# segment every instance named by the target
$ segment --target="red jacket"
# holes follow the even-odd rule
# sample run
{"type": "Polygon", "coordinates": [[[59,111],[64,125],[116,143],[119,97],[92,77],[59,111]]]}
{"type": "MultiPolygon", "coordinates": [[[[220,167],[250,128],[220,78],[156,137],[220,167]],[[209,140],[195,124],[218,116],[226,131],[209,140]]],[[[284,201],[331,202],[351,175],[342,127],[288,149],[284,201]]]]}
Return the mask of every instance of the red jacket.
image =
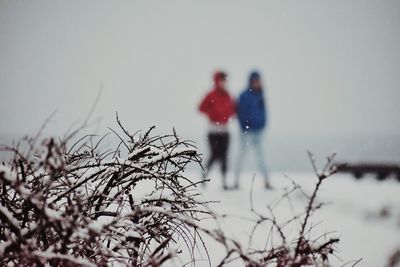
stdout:
{"type": "Polygon", "coordinates": [[[222,124],[226,124],[230,118],[235,114],[235,105],[232,99],[228,93],[225,89],[219,89],[215,88],[207,94],[201,103],[199,107],[200,112],[204,113],[207,115],[211,122],[216,123],[222,124]]]}

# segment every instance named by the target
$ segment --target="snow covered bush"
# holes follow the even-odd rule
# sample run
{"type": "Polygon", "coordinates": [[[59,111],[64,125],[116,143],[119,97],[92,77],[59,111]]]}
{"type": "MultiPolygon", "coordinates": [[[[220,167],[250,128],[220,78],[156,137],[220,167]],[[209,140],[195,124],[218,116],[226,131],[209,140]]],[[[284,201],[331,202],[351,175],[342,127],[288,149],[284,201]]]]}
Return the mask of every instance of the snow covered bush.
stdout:
{"type": "MultiPolygon", "coordinates": [[[[270,227],[270,232],[264,232],[267,239],[272,232],[277,232],[281,240],[259,249],[244,248],[241,240],[232,239],[218,226],[206,227],[198,221],[205,215],[218,223],[219,216],[210,210],[198,194],[196,183],[185,177],[184,171],[189,163],[200,163],[200,157],[192,143],[179,138],[176,133],[163,136],[151,136],[152,129],[142,135],[132,134],[123,127],[117,118],[122,134],[113,131],[120,141],[116,149],[106,149],[103,138],[87,135],[72,143],[70,136],[62,140],[46,139],[37,146],[38,137],[26,140],[26,146],[2,147],[0,151],[12,153],[11,161],[0,164],[0,266],[160,266],[168,263],[183,251],[191,258],[181,264],[194,266],[198,258],[196,254],[201,247],[209,257],[208,244],[202,237],[223,247],[225,252],[218,266],[223,266],[230,263],[236,266],[292,266],[328,266],[328,259],[335,251],[334,246],[340,240],[322,235],[316,239],[310,239],[310,233],[313,228],[309,221],[313,213],[322,206],[316,199],[321,183],[336,171],[332,165],[333,157],[328,159],[328,163],[320,173],[315,167],[317,183],[304,210],[286,221],[282,221],[274,215],[274,207],[268,206],[270,216],[251,208],[255,216],[253,233],[262,225],[270,227]],[[295,238],[289,238],[287,232],[299,229],[295,238]]],[[[301,190],[296,184],[291,191],[283,194],[282,199],[290,199],[291,193],[301,190]]]]}
{"type": "MultiPolygon", "coordinates": [[[[319,266],[323,267],[330,266],[328,259],[336,251],[335,246],[339,241],[339,238],[331,237],[327,234],[318,235],[317,238],[312,238],[311,233],[314,227],[311,222],[311,218],[315,212],[323,207],[323,203],[317,202],[317,194],[324,180],[336,173],[337,169],[333,162],[335,154],[328,157],[327,162],[321,171],[317,169],[315,160],[309,151],[309,156],[317,178],[317,182],[311,195],[306,194],[299,186],[294,183],[293,189],[282,196],[282,198],[291,201],[290,194],[299,190],[308,199],[307,204],[302,212],[295,214],[289,220],[279,224],[273,213],[273,209],[269,206],[271,212],[272,224],[272,228],[278,232],[281,239],[281,244],[266,251],[263,255],[262,261],[264,264],[275,263],[277,267],[291,266],[289,267],[312,266],[319,266]],[[287,232],[284,228],[291,224],[299,225],[299,230],[297,236],[292,240],[287,240],[287,232]]],[[[261,214],[259,223],[267,219],[261,214]]]]}
{"type": "Polygon", "coordinates": [[[28,140],[28,150],[23,150],[18,147],[3,147],[2,151],[13,152],[13,158],[8,164],[0,165],[0,266],[43,266],[47,263],[51,266],[160,266],[178,253],[182,243],[190,249],[193,245],[197,229],[194,226],[198,213],[207,213],[193,189],[196,185],[183,176],[184,168],[191,162],[199,162],[200,158],[191,142],[183,141],[175,134],[163,136],[150,136],[150,131],[138,137],[126,131],[118,121],[123,133],[123,137],[115,132],[120,138],[120,145],[114,150],[101,151],[102,139],[95,141],[95,136],[85,136],[69,146],[70,139],[57,141],[53,138],[47,139],[37,147],[33,138],[28,140]]]}
{"type": "MultiPolygon", "coordinates": [[[[339,239],[335,237],[331,237],[329,233],[315,233],[312,218],[316,211],[324,207],[324,203],[317,201],[317,195],[323,182],[337,171],[336,167],[333,163],[335,155],[328,157],[327,162],[322,170],[318,170],[313,156],[309,151],[309,156],[317,179],[315,186],[311,194],[305,193],[301,187],[292,181],[293,186],[286,189],[280,198],[267,205],[267,211],[260,211],[256,210],[252,197],[252,190],[250,194],[251,212],[255,215],[254,224],[249,238],[248,247],[246,248],[233,240],[226,242],[226,236],[223,240],[227,250],[226,256],[218,266],[222,266],[233,261],[242,260],[242,265],[254,267],[270,266],[283,267],[299,267],[303,266],[326,267],[330,267],[329,258],[336,253],[336,249],[339,239]],[[306,198],[307,202],[306,206],[296,213],[293,207],[293,193],[299,193],[306,198]],[[287,219],[277,217],[275,214],[276,208],[284,202],[287,204],[282,208],[293,210],[293,215],[287,219]],[[261,247],[251,248],[254,236],[262,234],[263,232],[265,236],[265,246],[261,247]],[[277,234],[278,241],[272,237],[277,234]],[[264,214],[268,211],[268,215],[264,214]]],[[[357,261],[351,266],[354,266],[359,262],[357,261]]]]}

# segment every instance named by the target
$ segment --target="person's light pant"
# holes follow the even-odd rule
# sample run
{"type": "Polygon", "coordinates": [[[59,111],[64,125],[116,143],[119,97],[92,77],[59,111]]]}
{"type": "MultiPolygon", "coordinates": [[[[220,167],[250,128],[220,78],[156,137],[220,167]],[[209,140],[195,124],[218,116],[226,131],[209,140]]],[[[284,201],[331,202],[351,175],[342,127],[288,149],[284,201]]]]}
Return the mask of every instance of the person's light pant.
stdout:
{"type": "Polygon", "coordinates": [[[239,180],[242,169],[242,165],[246,158],[249,150],[253,150],[255,153],[255,157],[258,168],[264,178],[266,183],[268,183],[268,171],[264,151],[264,131],[256,131],[252,132],[247,132],[245,133],[241,132],[240,137],[240,147],[235,168],[235,185],[239,185],[239,180]]]}

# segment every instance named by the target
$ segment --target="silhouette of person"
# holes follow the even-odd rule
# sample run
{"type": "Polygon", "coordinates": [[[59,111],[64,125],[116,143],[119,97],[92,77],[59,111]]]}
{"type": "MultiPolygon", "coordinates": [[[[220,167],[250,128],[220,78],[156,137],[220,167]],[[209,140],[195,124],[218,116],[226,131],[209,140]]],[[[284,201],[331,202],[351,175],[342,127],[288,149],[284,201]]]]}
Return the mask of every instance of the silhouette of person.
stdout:
{"type": "Polygon", "coordinates": [[[271,187],[268,176],[268,171],[263,148],[265,127],[267,126],[267,112],[260,72],[254,71],[250,73],[248,86],[241,94],[238,99],[236,106],[236,110],[241,132],[240,137],[240,148],[235,168],[235,178],[234,189],[238,189],[240,176],[242,169],[242,164],[250,147],[255,152],[258,168],[263,176],[266,188],[270,189],[271,187]]]}
{"type": "Polygon", "coordinates": [[[227,126],[229,120],[235,113],[235,105],[233,100],[227,91],[225,85],[226,87],[227,74],[221,71],[217,71],[214,75],[214,86],[212,90],[208,92],[201,102],[198,110],[208,116],[209,122],[208,142],[210,150],[210,155],[206,165],[206,170],[203,175],[203,180],[205,180],[210,169],[214,163],[218,161],[221,163],[222,181],[224,189],[228,189],[226,182],[227,162],[227,153],[228,151],[230,138],[227,126]]]}

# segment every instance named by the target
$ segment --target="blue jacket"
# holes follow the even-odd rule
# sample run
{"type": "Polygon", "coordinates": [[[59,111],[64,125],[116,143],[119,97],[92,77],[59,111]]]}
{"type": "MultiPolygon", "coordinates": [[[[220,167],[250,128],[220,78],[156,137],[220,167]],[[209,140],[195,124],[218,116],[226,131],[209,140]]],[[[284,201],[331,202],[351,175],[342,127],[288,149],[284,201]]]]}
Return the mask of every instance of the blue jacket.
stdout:
{"type": "Polygon", "coordinates": [[[263,94],[263,90],[254,90],[249,87],[240,96],[237,102],[237,114],[240,126],[242,131],[252,132],[261,130],[265,128],[267,124],[267,119],[266,108],[263,94]]]}

